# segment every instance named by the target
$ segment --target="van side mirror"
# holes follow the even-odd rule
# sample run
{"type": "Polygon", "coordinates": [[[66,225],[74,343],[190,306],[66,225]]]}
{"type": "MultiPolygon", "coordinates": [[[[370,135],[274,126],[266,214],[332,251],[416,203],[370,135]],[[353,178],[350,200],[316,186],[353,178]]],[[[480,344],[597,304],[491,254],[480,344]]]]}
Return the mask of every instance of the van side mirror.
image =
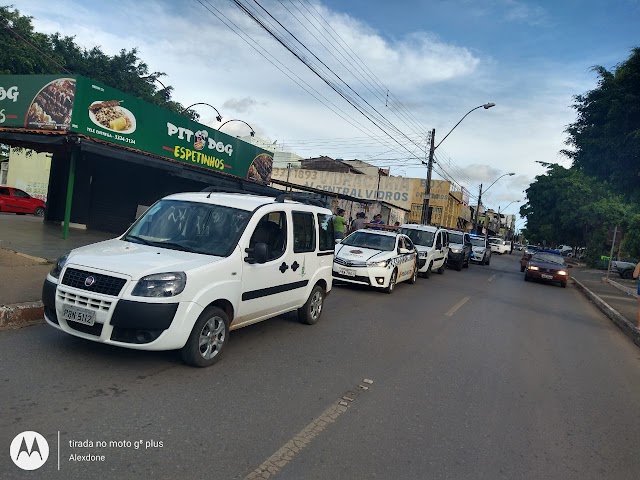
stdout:
{"type": "Polygon", "coordinates": [[[252,264],[258,263],[259,264],[263,264],[267,262],[268,256],[268,247],[266,243],[256,243],[253,248],[246,248],[245,251],[248,255],[244,259],[245,262],[252,264]]]}
{"type": "Polygon", "coordinates": [[[407,254],[411,252],[409,249],[400,247],[398,250],[399,254],[407,254]]]}

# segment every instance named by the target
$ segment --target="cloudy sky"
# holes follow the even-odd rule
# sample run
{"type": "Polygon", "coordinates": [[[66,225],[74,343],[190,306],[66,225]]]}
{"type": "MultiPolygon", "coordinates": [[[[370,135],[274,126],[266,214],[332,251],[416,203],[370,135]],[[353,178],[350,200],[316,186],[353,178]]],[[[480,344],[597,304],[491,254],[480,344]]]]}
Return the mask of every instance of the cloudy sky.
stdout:
{"type": "MultiPolygon", "coordinates": [[[[435,127],[437,144],[470,109],[491,101],[497,106],[472,112],[437,149],[435,178],[450,177],[470,191],[472,203],[477,197],[480,182],[485,188],[503,173],[516,172],[515,176],[503,178],[483,195],[483,203],[493,209],[524,198],[523,191],[542,169],[535,161],[570,163],[557,153],[564,147],[564,128],[575,119],[572,97],[596,87],[593,65],[611,68],[628,57],[631,48],[639,46],[640,4],[639,0],[424,0],[384,2],[375,0],[238,0],[320,74],[314,73],[230,0],[136,1],[97,2],[89,0],[49,2],[22,0],[13,2],[22,13],[32,15],[37,31],[75,36],[77,43],[88,48],[98,45],[108,54],[135,47],[152,71],[166,72],[165,82],[175,87],[174,98],[185,105],[203,101],[215,106],[224,118],[248,121],[259,137],[305,157],[319,156],[370,161],[399,175],[423,178],[427,133],[435,127]]],[[[233,135],[246,135],[249,127],[233,121],[223,129],[233,135]]],[[[213,109],[200,107],[201,122],[217,127],[213,109]]],[[[506,211],[516,212],[516,202],[506,211]]]]}

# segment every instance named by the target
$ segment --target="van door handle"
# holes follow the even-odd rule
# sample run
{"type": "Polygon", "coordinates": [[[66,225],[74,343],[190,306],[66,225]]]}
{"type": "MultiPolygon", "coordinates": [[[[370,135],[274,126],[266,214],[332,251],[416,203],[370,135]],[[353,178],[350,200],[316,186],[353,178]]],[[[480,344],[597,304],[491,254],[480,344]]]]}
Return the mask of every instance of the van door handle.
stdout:
{"type": "Polygon", "coordinates": [[[296,262],[298,261],[294,261],[292,265],[291,266],[291,267],[294,272],[301,266],[296,262]]]}
{"type": "Polygon", "coordinates": [[[279,269],[281,272],[282,273],[284,274],[289,267],[288,266],[284,261],[280,266],[279,269]]]}

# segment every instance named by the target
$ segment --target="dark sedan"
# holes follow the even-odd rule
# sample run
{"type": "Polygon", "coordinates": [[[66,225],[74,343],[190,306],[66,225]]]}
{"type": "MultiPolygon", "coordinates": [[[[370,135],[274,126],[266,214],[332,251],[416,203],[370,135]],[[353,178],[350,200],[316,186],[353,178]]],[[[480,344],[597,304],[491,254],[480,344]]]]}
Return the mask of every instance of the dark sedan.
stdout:
{"type": "Polygon", "coordinates": [[[528,281],[535,279],[552,282],[558,282],[563,288],[566,287],[569,274],[568,269],[573,266],[567,265],[564,259],[561,255],[547,252],[539,252],[534,254],[528,261],[526,265],[524,279],[528,281]]]}

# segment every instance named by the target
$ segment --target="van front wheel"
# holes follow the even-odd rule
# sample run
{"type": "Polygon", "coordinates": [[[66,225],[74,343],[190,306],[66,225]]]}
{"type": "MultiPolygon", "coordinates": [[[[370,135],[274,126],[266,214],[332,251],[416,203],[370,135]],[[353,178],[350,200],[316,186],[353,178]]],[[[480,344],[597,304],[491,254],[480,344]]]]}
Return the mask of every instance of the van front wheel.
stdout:
{"type": "Polygon", "coordinates": [[[324,289],[318,285],[315,285],[306,303],[298,311],[298,317],[300,322],[309,325],[316,324],[321,315],[324,302],[325,294],[324,289]]]}
{"type": "Polygon", "coordinates": [[[215,363],[221,356],[229,336],[229,321],[225,312],[221,309],[217,307],[208,307],[202,313],[196,322],[186,343],[181,350],[183,361],[189,365],[197,367],[207,367],[215,363]]]}

